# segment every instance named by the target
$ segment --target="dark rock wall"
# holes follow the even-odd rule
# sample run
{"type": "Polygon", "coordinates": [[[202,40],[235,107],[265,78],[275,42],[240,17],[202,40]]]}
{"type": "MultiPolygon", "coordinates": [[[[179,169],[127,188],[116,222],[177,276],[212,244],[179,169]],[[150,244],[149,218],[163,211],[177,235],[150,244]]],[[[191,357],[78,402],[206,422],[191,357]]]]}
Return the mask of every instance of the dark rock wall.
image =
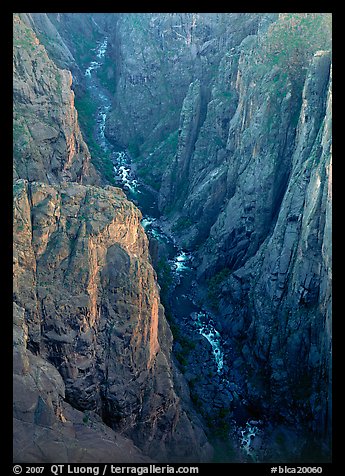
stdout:
{"type": "Polygon", "coordinates": [[[204,459],[210,456],[209,447],[196,418],[186,414],[185,405],[176,394],[174,386],[181,378],[173,367],[170,359],[172,337],[160,303],[155,273],[149,261],[148,242],[140,223],[141,215],[134,205],[127,201],[122,191],[111,187],[105,189],[68,183],[54,186],[20,180],[15,182],[14,213],[14,301],[25,310],[25,318],[28,329],[27,349],[53,365],[64,379],[65,399],[73,408],[98,414],[108,426],[132,438],[138,446],[157,460],[166,461],[204,459]]]}
{"type": "Polygon", "coordinates": [[[170,14],[135,14],[121,15],[117,23],[116,41],[110,45],[116,53],[117,80],[113,111],[107,123],[106,133],[112,140],[125,147],[138,159],[138,172],[150,183],[159,188],[166,168],[172,167],[169,158],[176,150],[176,135],[181,125],[180,113],[186,95],[191,95],[190,84],[196,80],[201,80],[202,116],[206,114],[206,106],[213,81],[217,74],[218,66],[224,52],[239,44],[248,34],[255,33],[262,19],[271,16],[259,14],[210,14],[172,13],[170,14]],[[123,126],[130,123],[130,127],[123,126]]]}
{"type": "Polygon", "coordinates": [[[127,439],[106,426],[95,412],[84,413],[75,409],[65,401],[65,385],[61,376],[57,369],[45,359],[31,352],[27,347],[28,335],[28,327],[25,321],[25,309],[14,303],[13,314],[14,327],[13,332],[13,343],[14,347],[13,360],[13,390],[15,397],[14,405],[13,442],[14,451],[13,455],[15,463],[101,463],[105,461],[110,461],[114,463],[147,463],[151,461],[148,457],[144,456],[139,449],[134,446],[131,440],[127,439]]]}

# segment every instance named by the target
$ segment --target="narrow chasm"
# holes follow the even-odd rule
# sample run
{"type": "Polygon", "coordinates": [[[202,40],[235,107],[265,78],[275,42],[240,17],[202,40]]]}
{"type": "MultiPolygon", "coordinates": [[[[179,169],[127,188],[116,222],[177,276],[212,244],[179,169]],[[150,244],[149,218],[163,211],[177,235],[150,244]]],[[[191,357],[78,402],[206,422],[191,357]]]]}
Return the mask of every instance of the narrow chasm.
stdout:
{"type": "MultiPolygon", "coordinates": [[[[157,442],[165,438],[163,429],[156,430],[149,411],[170,412],[174,397],[160,398],[159,388],[168,376],[155,377],[163,350],[158,346],[171,334],[172,358],[178,372],[172,379],[179,395],[207,436],[196,443],[208,448],[204,461],[220,463],[260,463],[264,462],[303,463],[329,462],[331,458],[331,356],[331,263],[330,230],[331,170],[331,31],[329,14],[200,13],[108,14],[49,14],[48,20],[59,33],[59,47],[45,43],[49,55],[72,71],[78,121],[100,183],[107,193],[115,187],[122,189],[123,196],[140,210],[140,226],[148,239],[149,261],[158,277],[160,308],[155,293],[125,287],[126,276],[137,276],[143,266],[127,229],[126,253],[110,247],[101,259],[94,248],[99,245],[88,228],[80,228],[75,260],[89,246],[88,293],[92,293],[97,282],[96,275],[104,260],[108,265],[100,275],[106,302],[116,301],[116,310],[99,308],[93,338],[86,324],[91,318],[80,304],[85,332],[78,341],[80,350],[107,328],[106,356],[97,347],[79,362],[90,379],[90,387],[80,396],[71,370],[59,355],[69,403],[82,397],[82,405],[72,404],[89,416],[94,411],[109,426],[132,439],[142,453],[154,459],[154,453],[145,439],[145,431],[157,442]],[[130,356],[131,375],[140,382],[136,396],[132,387],[121,396],[121,384],[112,375],[111,353],[123,360],[121,330],[128,345],[148,360],[147,368],[136,372],[136,357],[130,356]],[[126,327],[126,302],[135,294],[152,305],[151,318],[160,320],[164,311],[169,332],[158,323],[158,337],[142,323],[126,327]],[[93,358],[104,359],[97,371],[106,373],[99,391],[94,390],[93,358]],[[147,377],[157,386],[157,408],[141,382],[147,377]],[[156,355],[146,357],[147,347],[156,355]],[[137,423],[142,433],[134,433],[137,423]],[[139,419],[146,410],[147,420],[139,419]]],[[[165,451],[163,461],[178,462],[180,442],[169,435],[173,449],[165,451]]],[[[33,14],[30,20],[43,44],[48,31],[44,22],[33,14]]],[[[73,200],[66,188],[61,200],[73,200]]]]}

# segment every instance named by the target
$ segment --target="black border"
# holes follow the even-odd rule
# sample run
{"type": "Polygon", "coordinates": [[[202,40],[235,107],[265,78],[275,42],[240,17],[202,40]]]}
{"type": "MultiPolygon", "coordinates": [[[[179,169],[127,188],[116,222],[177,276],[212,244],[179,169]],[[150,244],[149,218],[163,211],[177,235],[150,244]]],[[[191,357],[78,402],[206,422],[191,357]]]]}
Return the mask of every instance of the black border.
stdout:
{"type": "MultiPolygon", "coordinates": [[[[196,1],[180,2],[155,2],[135,3],[115,2],[111,1],[98,1],[94,4],[86,2],[17,2],[2,7],[1,24],[1,58],[2,104],[1,124],[2,150],[0,196],[1,226],[1,289],[2,293],[0,330],[1,334],[0,354],[2,387],[0,392],[2,416],[3,417],[1,451],[2,457],[0,461],[12,474],[12,403],[13,399],[12,382],[12,309],[11,289],[13,293],[12,275],[12,256],[13,246],[12,225],[13,221],[12,208],[12,146],[12,57],[9,40],[13,37],[12,24],[12,12],[38,12],[111,13],[115,11],[121,13],[152,12],[194,12],[211,13],[224,12],[273,13],[279,11],[333,13],[333,115],[336,119],[340,106],[337,85],[338,64],[336,60],[341,51],[338,47],[342,15],[339,6],[340,2],[311,3],[303,2],[229,2],[210,2],[204,3],[196,1]],[[129,5],[133,11],[128,10],[129,5]]],[[[332,395],[333,407],[333,452],[332,463],[319,465],[324,468],[323,474],[340,474],[336,467],[342,463],[342,450],[341,445],[343,441],[342,409],[339,403],[342,399],[342,382],[340,371],[344,375],[343,364],[341,321],[343,317],[340,313],[342,285],[341,274],[341,225],[337,221],[337,208],[341,211],[342,185],[343,176],[339,166],[343,161],[343,151],[337,150],[338,144],[337,138],[338,120],[334,122],[332,136],[336,159],[333,175],[333,222],[332,227],[333,261],[333,284],[332,288],[333,298],[333,391],[332,395]]],[[[199,466],[201,474],[205,474],[216,465],[216,471],[237,474],[244,471],[254,475],[269,474],[273,464],[259,463],[250,464],[236,463],[204,463],[193,466],[199,466]]],[[[284,462],[276,465],[285,466],[284,462]]]]}

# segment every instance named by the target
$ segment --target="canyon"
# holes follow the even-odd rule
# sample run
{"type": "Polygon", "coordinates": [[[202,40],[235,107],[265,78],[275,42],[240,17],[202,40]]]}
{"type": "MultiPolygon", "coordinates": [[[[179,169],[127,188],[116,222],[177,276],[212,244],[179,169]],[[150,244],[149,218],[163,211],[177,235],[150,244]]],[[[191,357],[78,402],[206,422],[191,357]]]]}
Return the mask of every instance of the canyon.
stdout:
{"type": "Polygon", "coordinates": [[[332,408],[332,248],[332,67],[330,14],[197,13],[133,13],[125,14],[30,13],[14,15],[13,92],[14,198],[14,462],[297,462],[328,462],[331,458],[332,408]]]}

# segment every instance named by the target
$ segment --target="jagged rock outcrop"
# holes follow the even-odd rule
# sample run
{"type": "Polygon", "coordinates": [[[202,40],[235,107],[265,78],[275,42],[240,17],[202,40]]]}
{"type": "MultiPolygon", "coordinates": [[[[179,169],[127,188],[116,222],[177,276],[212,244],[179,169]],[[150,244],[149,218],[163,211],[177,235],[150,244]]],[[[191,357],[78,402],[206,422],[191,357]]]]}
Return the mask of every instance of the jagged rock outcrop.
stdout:
{"type": "MultiPolygon", "coordinates": [[[[54,63],[61,69],[78,70],[78,66],[74,57],[64,40],[50,18],[49,14],[45,13],[21,13],[20,18],[25,24],[33,30],[37,37],[44,41],[45,47],[48,51],[49,57],[53,59],[54,63]]],[[[57,15],[56,20],[59,21],[61,15],[57,15]]]]}
{"type": "Polygon", "coordinates": [[[154,270],[149,262],[147,238],[140,224],[141,215],[134,205],[127,201],[122,191],[111,187],[100,188],[69,183],[54,186],[41,183],[20,180],[15,183],[14,204],[14,302],[25,311],[25,321],[28,328],[27,349],[43,364],[55,367],[64,380],[65,401],[85,414],[95,413],[112,428],[131,438],[138,447],[158,461],[198,461],[210,458],[210,448],[197,420],[177,395],[175,385],[183,388],[183,382],[172,365],[170,357],[172,338],[161,304],[154,270]]]}
{"type": "Polygon", "coordinates": [[[74,94],[71,88],[72,78],[70,71],[58,68],[51,60],[47,54],[45,47],[41,44],[31,28],[26,25],[18,15],[14,15],[13,88],[13,104],[14,108],[13,121],[14,167],[14,178],[23,178],[51,183],[56,183],[63,180],[76,181],[83,183],[98,183],[99,179],[92,165],[89,151],[80,131],[77,118],[77,112],[74,106],[74,94]]]}
{"type": "Polygon", "coordinates": [[[165,174],[160,190],[159,199],[159,207],[166,205],[167,197],[174,196],[178,197],[177,200],[182,200],[187,191],[188,180],[189,174],[190,160],[195,143],[199,130],[199,126],[201,118],[201,89],[200,80],[196,80],[190,84],[187,94],[183,102],[180,118],[180,125],[178,131],[178,139],[174,161],[170,165],[168,169],[170,173],[165,174]]]}
{"type": "Polygon", "coordinates": [[[224,107],[225,99],[220,97],[222,81],[214,86],[206,117],[190,160],[187,197],[180,208],[185,225],[182,230],[184,246],[201,245],[197,253],[199,280],[206,282],[213,276],[219,276],[217,291],[212,290],[221,327],[239,353],[232,376],[235,381],[237,372],[247,376],[239,383],[252,408],[270,415],[271,420],[282,418],[301,435],[307,431],[310,447],[329,459],[331,432],[331,211],[331,56],[329,51],[317,51],[311,59],[291,56],[289,64],[299,61],[307,71],[283,68],[284,62],[273,64],[264,37],[250,36],[243,41],[238,50],[223,59],[220,77],[227,71],[228,107],[224,107]],[[213,137],[217,137],[217,145],[212,144],[213,137]],[[267,56],[260,56],[260,50],[266,52],[267,56]]]}
{"type": "Polygon", "coordinates": [[[116,14],[112,14],[62,13],[21,13],[20,18],[26,25],[32,29],[42,44],[44,44],[49,56],[56,65],[62,69],[67,69],[71,71],[73,76],[73,84],[74,88],[83,87],[83,76],[82,69],[87,61],[90,59],[91,51],[95,46],[96,42],[104,32],[105,24],[110,23],[113,28],[116,21],[116,14]]]}
{"type": "MultiPolygon", "coordinates": [[[[209,235],[204,246],[206,252],[198,273],[226,267],[236,269],[255,253],[267,235],[277,215],[289,176],[291,168],[290,158],[293,152],[296,123],[300,107],[300,100],[293,93],[291,81],[281,68],[269,68],[266,64],[258,65],[252,62],[259,47],[258,38],[253,36],[246,39],[241,46],[241,53],[238,60],[237,73],[229,89],[229,100],[234,105],[227,110],[234,113],[225,120],[226,128],[225,134],[219,138],[216,156],[221,157],[213,163],[206,151],[202,137],[194,155],[195,171],[189,197],[185,206],[186,212],[194,218],[196,212],[200,212],[208,218],[202,231],[204,236],[209,235]],[[214,190],[219,190],[215,201],[210,193],[214,190]]],[[[234,67],[234,59],[229,57],[230,68],[234,67]]],[[[211,120],[215,117],[211,108],[211,120]]],[[[224,107],[224,98],[220,105],[224,107]]]]}

